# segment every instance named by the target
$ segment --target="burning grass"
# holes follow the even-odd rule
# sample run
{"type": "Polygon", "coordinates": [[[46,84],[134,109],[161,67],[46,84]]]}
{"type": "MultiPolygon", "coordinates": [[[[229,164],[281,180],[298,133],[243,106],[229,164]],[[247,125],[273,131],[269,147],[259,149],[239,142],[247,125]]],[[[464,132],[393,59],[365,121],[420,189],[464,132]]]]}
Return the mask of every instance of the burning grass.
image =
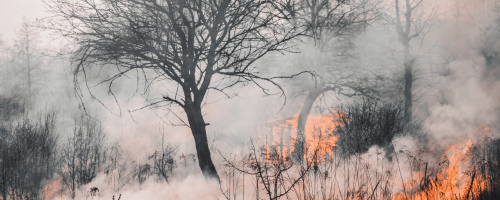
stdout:
{"type": "Polygon", "coordinates": [[[411,190],[408,192],[400,193],[394,196],[394,200],[409,199],[419,200],[436,199],[473,199],[483,192],[487,188],[489,187],[491,178],[489,175],[484,176],[479,176],[475,166],[471,169],[469,165],[471,158],[466,154],[472,145],[470,139],[468,142],[460,144],[455,144],[448,147],[442,162],[445,166],[442,167],[435,177],[430,177],[426,175],[422,177],[420,172],[415,173],[413,178],[405,183],[404,187],[411,190]],[[416,180],[422,180],[419,182],[416,180]]]}
{"type": "Polygon", "coordinates": [[[482,135],[481,139],[473,143],[471,140],[457,144],[453,144],[445,148],[445,153],[437,167],[437,172],[434,176],[428,172],[426,164],[425,168],[424,175],[419,171],[415,173],[412,179],[405,182],[404,187],[409,190],[395,195],[393,199],[412,199],[416,200],[439,199],[497,199],[499,194],[495,191],[498,189],[499,157],[498,151],[500,147],[486,135],[492,130],[488,127],[479,126],[471,135],[482,135]]]}
{"type": "Polygon", "coordinates": [[[306,128],[305,162],[296,162],[292,159],[294,138],[297,116],[270,122],[273,126],[271,131],[260,129],[259,135],[262,148],[253,148],[251,153],[238,162],[226,160],[225,170],[232,170],[232,176],[223,176],[230,184],[221,188],[227,199],[241,199],[244,192],[253,194],[250,199],[260,199],[264,196],[269,199],[371,199],[418,200],[451,199],[498,199],[500,186],[500,141],[491,139],[492,129],[488,126],[480,126],[469,134],[465,141],[439,148],[429,147],[428,139],[421,135],[410,134],[402,135],[396,132],[418,132],[414,126],[403,126],[399,121],[397,107],[370,105],[364,104],[365,108],[342,111],[338,110],[330,116],[311,116],[306,128]],[[245,176],[251,180],[253,187],[243,187],[238,185],[245,176]],[[386,133],[387,138],[371,141],[370,138],[386,133]],[[414,147],[405,146],[404,143],[414,143],[414,147]],[[348,149],[355,144],[358,149],[348,149]],[[265,137],[274,139],[269,141],[265,137]]]}
{"type": "MultiPolygon", "coordinates": [[[[317,199],[364,199],[368,200],[383,199],[408,200],[459,199],[498,199],[500,195],[500,140],[491,139],[494,132],[493,126],[480,126],[461,142],[444,147],[430,147],[428,138],[424,137],[423,131],[399,122],[398,106],[370,104],[358,104],[356,108],[347,108],[337,110],[329,115],[310,116],[305,131],[306,136],[303,161],[299,162],[293,159],[297,115],[289,118],[272,121],[259,129],[259,138],[246,155],[237,155],[226,159],[224,165],[219,168],[222,181],[220,185],[223,199],[292,199],[308,200],[317,199]],[[403,135],[398,132],[414,133],[403,135]]],[[[121,176],[116,180],[114,174],[120,172],[119,151],[112,151],[109,160],[117,163],[107,163],[106,166],[115,166],[103,172],[116,183],[99,186],[102,191],[112,191],[116,194],[124,192],[121,187],[132,182],[141,185],[145,183],[157,184],[164,181],[166,185],[175,185],[174,173],[180,165],[176,165],[185,156],[174,156],[175,150],[163,147],[163,151],[156,151],[147,161],[153,160],[152,165],[142,164],[121,172],[131,172],[129,176],[121,176]],[[157,170],[157,166],[165,166],[164,171],[157,170]],[[156,172],[168,172],[166,177],[156,172]]],[[[43,192],[45,199],[66,195],[65,191],[57,189],[62,182],[60,177],[47,182],[43,192]]],[[[128,199],[131,194],[126,194],[121,199],[128,199]]],[[[174,199],[183,197],[172,195],[174,199]]],[[[84,187],[95,187],[89,184],[84,187]]]]}

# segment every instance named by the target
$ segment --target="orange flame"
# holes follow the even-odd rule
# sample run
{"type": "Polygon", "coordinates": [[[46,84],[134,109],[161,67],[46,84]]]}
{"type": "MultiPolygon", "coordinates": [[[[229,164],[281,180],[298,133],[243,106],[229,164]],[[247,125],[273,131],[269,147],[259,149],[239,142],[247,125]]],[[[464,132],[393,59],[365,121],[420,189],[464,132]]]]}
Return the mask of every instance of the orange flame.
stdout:
{"type": "Polygon", "coordinates": [[[57,188],[62,180],[62,177],[56,179],[54,179],[50,181],[44,186],[43,193],[45,197],[45,199],[53,199],[58,195],[57,190],[58,190],[57,188]]]}
{"type": "MultiPolygon", "coordinates": [[[[327,153],[332,153],[331,149],[333,149],[338,139],[338,137],[332,134],[338,124],[338,120],[336,120],[335,116],[325,115],[314,115],[309,117],[306,123],[305,130],[305,138],[304,153],[304,157],[316,162],[320,159],[325,158],[327,153]],[[313,158],[315,152],[317,156],[313,158]]],[[[296,138],[296,134],[295,136],[294,141],[296,138]]],[[[296,116],[298,119],[298,114],[296,116]]]]}
{"type": "MultiPolygon", "coordinates": [[[[393,199],[400,200],[412,199],[413,200],[444,199],[468,199],[473,198],[473,195],[477,195],[489,187],[490,183],[491,177],[483,177],[479,175],[476,175],[476,169],[473,169],[467,173],[466,169],[468,164],[471,159],[467,154],[473,143],[469,140],[458,145],[456,144],[450,145],[445,152],[449,164],[447,168],[438,173],[435,179],[424,182],[424,186],[417,184],[418,177],[412,177],[412,180],[405,182],[404,186],[409,189],[414,188],[414,192],[408,191],[395,195],[393,199]]],[[[484,130],[488,132],[490,128],[484,126],[484,130]]],[[[479,126],[478,130],[482,132],[483,127],[479,126]]]]}
{"type": "MultiPolygon", "coordinates": [[[[292,117],[270,121],[263,125],[259,129],[259,138],[261,143],[265,143],[265,154],[266,160],[276,160],[286,162],[286,154],[294,151],[294,146],[297,136],[298,117],[299,112],[292,117]],[[271,148],[275,148],[280,158],[279,159],[273,158],[269,154],[271,148]]],[[[304,133],[305,135],[304,156],[307,160],[312,161],[315,152],[316,155],[314,161],[318,159],[324,158],[327,154],[332,152],[331,150],[335,145],[338,139],[338,137],[331,134],[339,123],[337,114],[332,115],[310,115],[307,120],[304,133]]]]}

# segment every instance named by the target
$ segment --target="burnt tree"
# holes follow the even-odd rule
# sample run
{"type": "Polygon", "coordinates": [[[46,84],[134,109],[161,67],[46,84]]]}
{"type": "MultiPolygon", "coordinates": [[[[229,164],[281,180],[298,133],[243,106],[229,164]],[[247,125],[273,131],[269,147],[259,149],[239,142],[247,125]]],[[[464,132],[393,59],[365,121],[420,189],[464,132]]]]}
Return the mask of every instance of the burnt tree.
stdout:
{"type": "Polygon", "coordinates": [[[106,0],[100,1],[52,0],[46,4],[54,16],[47,21],[46,27],[57,31],[78,44],[78,50],[74,52],[75,80],[79,74],[85,74],[92,65],[104,68],[116,67],[119,71],[101,82],[109,84],[110,93],[114,92],[111,86],[116,79],[132,74],[139,78],[144,77],[146,90],[155,82],[165,83],[174,89],[163,92],[161,100],[150,102],[150,106],[163,106],[170,110],[170,106],[179,106],[185,112],[187,120],[184,124],[190,128],[194,138],[200,168],[205,178],[220,178],[212,161],[207,139],[206,123],[203,116],[202,107],[209,91],[214,90],[226,94],[225,90],[233,86],[254,83],[266,91],[259,82],[269,82],[279,87],[272,77],[264,77],[257,73],[254,63],[269,52],[287,50],[289,41],[300,34],[300,28],[288,24],[282,19],[286,18],[273,1],[261,0],[141,0],[106,0]]]}
{"type": "MultiPolygon", "coordinates": [[[[433,51],[433,50],[437,48],[436,44],[429,46],[429,40],[426,40],[426,35],[435,29],[435,25],[432,20],[434,17],[434,7],[428,10],[424,9],[422,2],[423,0],[410,2],[410,0],[405,0],[404,8],[400,8],[399,0],[395,0],[395,19],[392,19],[392,23],[395,27],[398,42],[401,44],[403,57],[403,70],[404,75],[403,79],[404,85],[403,93],[405,102],[405,118],[408,123],[412,118],[413,104],[416,98],[415,97],[414,84],[417,79],[415,65],[419,60],[428,60],[428,65],[436,64],[433,58],[428,56],[434,54],[441,54],[433,51]],[[399,15],[404,12],[404,19],[399,15]],[[418,7],[421,12],[416,12],[418,7]]],[[[445,59],[444,63],[446,63],[448,59],[443,55],[439,55],[445,59]]],[[[431,69],[430,73],[434,73],[431,69]]]]}
{"type": "Polygon", "coordinates": [[[362,95],[371,97],[374,93],[372,79],[374,72],[358,63],[351,61],[357,59],[355,53],[355,46],[353,41],[358,33],[362,32],[369,22],[373,20],[377,15],[377,3],[364,0],[359,1],[335,0],[298,0],[292,5],[288,6],[288,12],[293,13],[294,20],[304,24],[308,27],[302,48],[304,49],[292,63],[286,63],[287,67],[291,67],[303,70],[314,70],[322,77],[318,80],[305,78],[298,82],[294,88],[300,88],[294,93],[298,96],[305,96],[302,107],[298,116],[297,137],[294,156],[298,161],[302,161],[305,138],[305,128],[308,117],[316,100],[327,93],[335,93],[336,96],[355,96],[362,95]]]}
{"type": "Polygon", "coordinates": [[[406,11],[405,15],[404,28],[401,22],[400,16],[399,1],[395,0],[396,16],[396,23],[395,23],[399,41],[402,45],[404,49],[404,57],[403,61],[405,86],[404,88],[405,106],[405,117],[407,121],[411,121],[412,103],[413,105],[412,90],[413,76],[412,72],[415,59],[410,52],[410,41],[413,37],[418,36],[418,34],[411,36],[410,32],[412,20],[412,12],[422,1],[418,2],[417,5],[412,7],[409,0],[405,0],[406,6],[406,11]]]}

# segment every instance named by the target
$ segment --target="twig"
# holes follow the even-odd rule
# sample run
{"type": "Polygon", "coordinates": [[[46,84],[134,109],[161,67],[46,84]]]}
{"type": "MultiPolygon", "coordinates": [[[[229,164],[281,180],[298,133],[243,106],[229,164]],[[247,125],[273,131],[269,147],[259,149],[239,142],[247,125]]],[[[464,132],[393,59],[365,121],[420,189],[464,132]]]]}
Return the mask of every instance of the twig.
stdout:
{"type": "Polygon", "coordinates": [[[381,181],[377,182],[377,183],[374,189],[373,190],[371,195],[369,199],[372,199],[373,196],[375,191],[376,191],[377,188],[380,182],[381,181]]]}
{"type": "Polygon", "coordinates": [[[472,189],[474,180],[475,179],[476,171],[474,167],[473,172],[474,170],[472,177],[470,185],[466,196],[466,199],[469,199],[469,195],[472,189]]]}

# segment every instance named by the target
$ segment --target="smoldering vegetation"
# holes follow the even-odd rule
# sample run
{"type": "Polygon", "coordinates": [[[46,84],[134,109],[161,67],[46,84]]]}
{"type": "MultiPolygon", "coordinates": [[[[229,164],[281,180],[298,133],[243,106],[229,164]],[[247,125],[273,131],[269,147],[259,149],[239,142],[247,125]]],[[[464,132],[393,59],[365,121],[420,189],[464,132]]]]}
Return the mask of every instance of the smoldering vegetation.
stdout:
{"type": "Polygon", "coordinates": [[[500,199],[500,139],[499,135],[500,85],[500,3],[493,1],[464,1],[304,0],[256,1],[238,0],[202,1],[104,0],[100,1],[51,0],[44,2],[50,17],[36,20],[25,18],[14,40],[0,39],[0,193],[2,199],[294,199],[398,199],[500,199]]]}

